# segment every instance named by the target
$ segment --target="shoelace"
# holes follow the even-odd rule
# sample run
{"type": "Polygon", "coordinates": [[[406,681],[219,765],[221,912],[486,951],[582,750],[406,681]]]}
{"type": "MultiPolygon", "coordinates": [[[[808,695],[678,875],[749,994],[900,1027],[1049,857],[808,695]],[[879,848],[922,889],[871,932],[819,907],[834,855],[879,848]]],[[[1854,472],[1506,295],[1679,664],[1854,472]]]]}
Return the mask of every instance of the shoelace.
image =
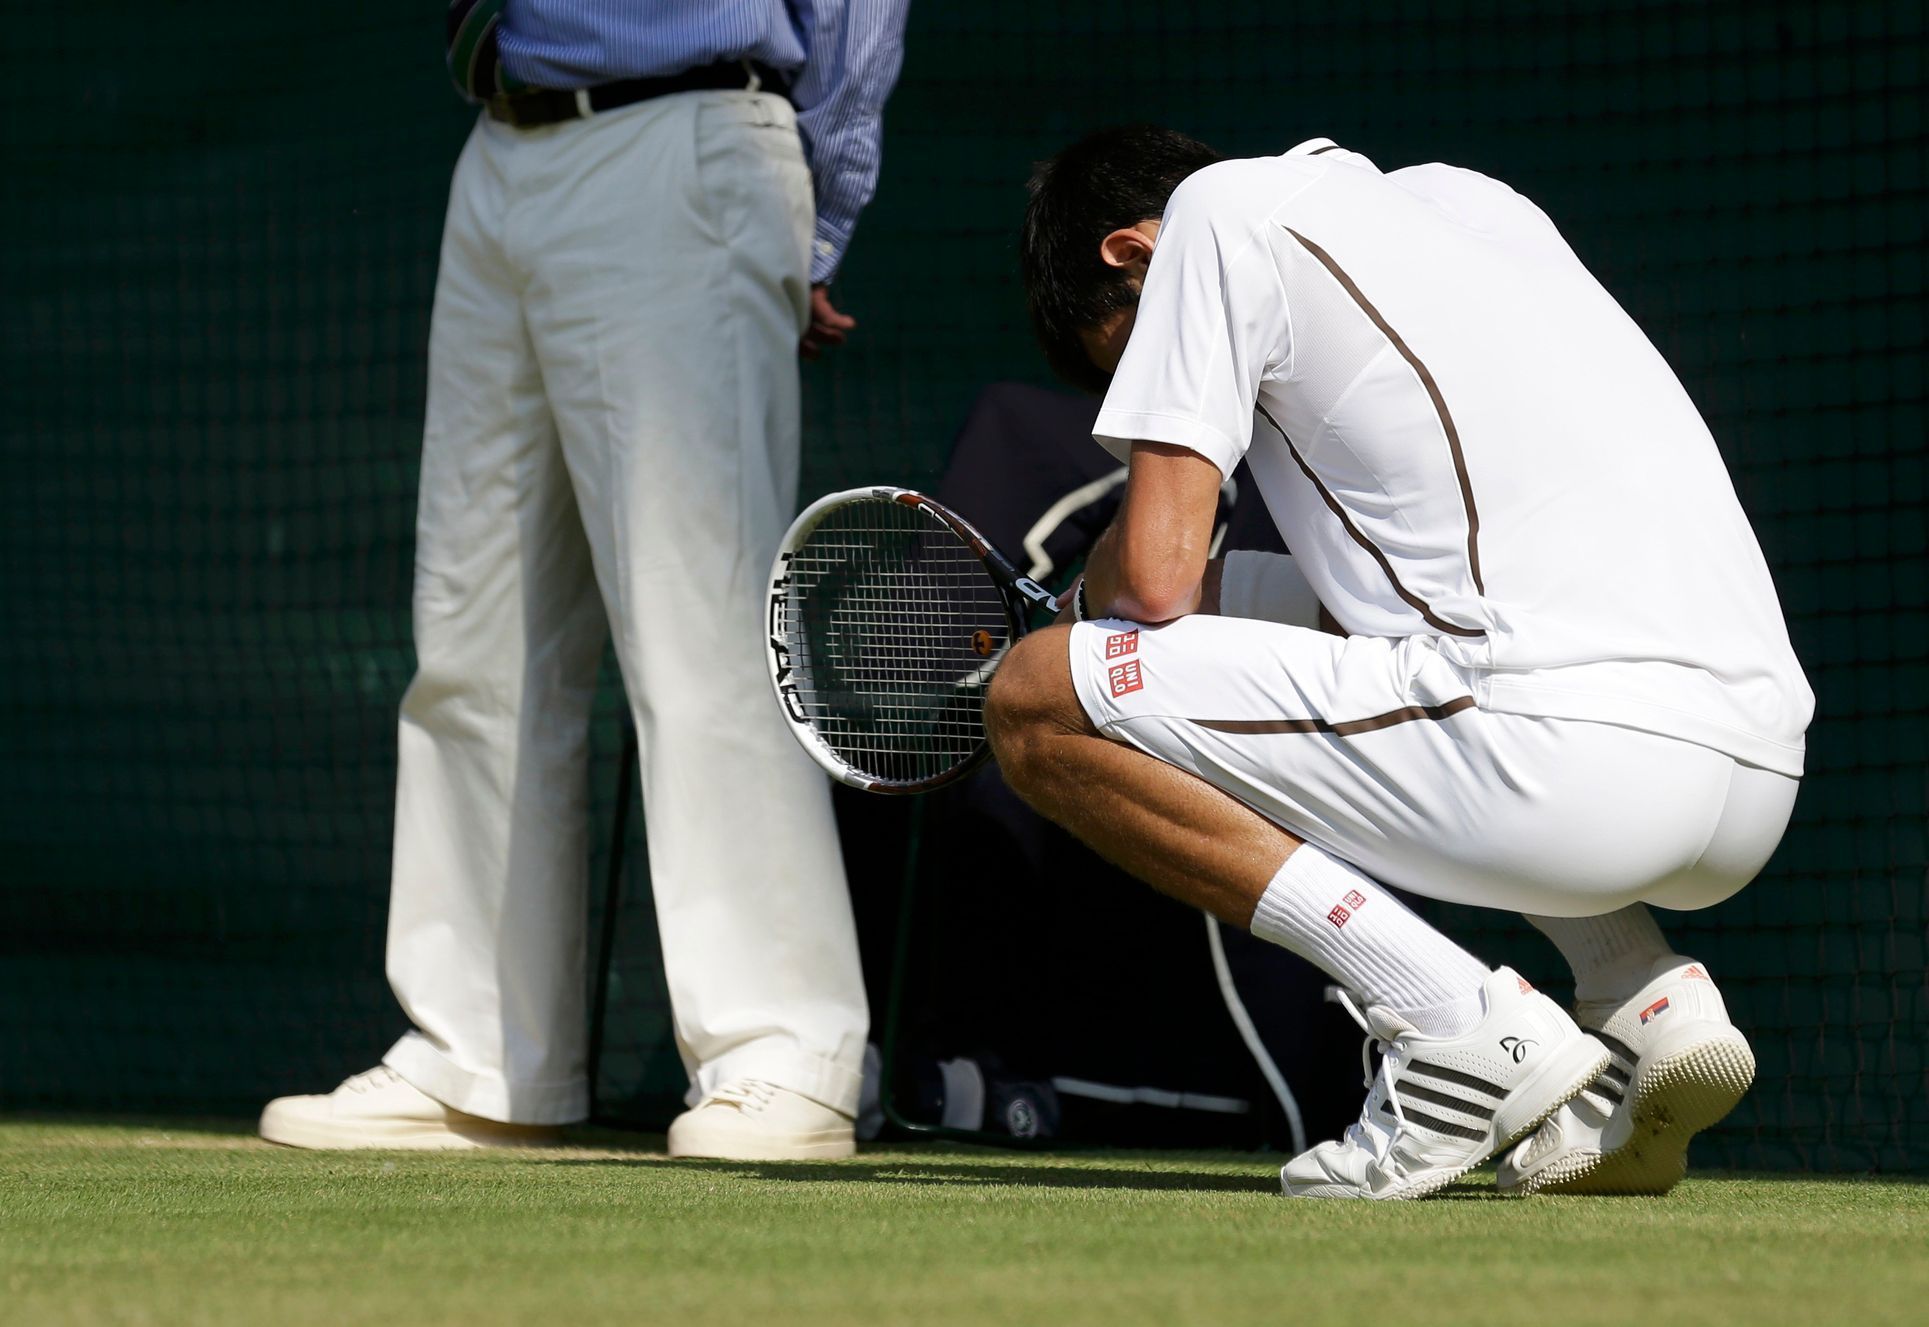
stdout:
{"type": "Polygon", "coordinates": [[[1404,1051],[1394,1043],[1378,1036],[1350,993],[1337,985],[1326,988],[1326,1000],[1340,1005],[1367,1035],[1362,1044],[1363,1085],[1368,1089],[1360,1119],[1346,1128],[1342,1139],[1364,1150],[1377,1161],[1384,1161],[1398,1132],[1408,1127],[1396,1086],[1399,1071],[1404,1065],[1404,1051]],[[1387,1103],[1398,1125],[1398,1129],[1390,1129],[1375,1118],[1380,1099],[1387,1103]],[[1377,1051],[1380,1057],[1378,1068],[1374,1068],[1373,1055],[1377,1051]]]}
{"type": "Polygon", "coordinates": [[[721,1086],[710,1094],[709,1100],[728,1102],[744,1110],[759,1111],[768,1106],[774,1099],[776,1088],[771,1084],[757,1079],[744,1079],[733,1081],[721,1086]]]}
{"type": "Polygon", "coordinates": [[[353,1076],[344,1083],[345,1088],[357,1093],[364,1093],[389,1085],[400,1077],[386,1064],[353,1076]]]}

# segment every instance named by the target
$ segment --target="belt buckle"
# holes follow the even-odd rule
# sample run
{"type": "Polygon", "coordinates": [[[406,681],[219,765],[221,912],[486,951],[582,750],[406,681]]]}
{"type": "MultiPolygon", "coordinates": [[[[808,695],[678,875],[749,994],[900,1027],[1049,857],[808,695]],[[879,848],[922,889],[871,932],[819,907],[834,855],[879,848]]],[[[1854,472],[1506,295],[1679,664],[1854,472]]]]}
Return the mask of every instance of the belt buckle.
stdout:
{"type": "Polygon", "coordinates": [[[527,89],[514,92],[498,93],[486,100],[486,108],[491,117],[518,129],[544,127],[569,118],[589,118],[596,113],[587,88],[564,91],[545,89],[527,89]]]}
{"type": "Polygon", "coordinates": [[[492,95],[485,100],[485,108],[490,118],[513,127],[521,127],[519,110],[522,100],[519,94],[503,92],[492,95]]]}
{"type": "Polygon", "coordinates": [[[578,117],[594,113],[588,106],[586,92],[568,93],[545,89],[526,89],[496,94],[489,99],[487,105],[492,117],[517,129],[528,129],[548,126],[569,116],[556,114],[558,98],[567,98],[574,103],[572,108],[578,117]]]}

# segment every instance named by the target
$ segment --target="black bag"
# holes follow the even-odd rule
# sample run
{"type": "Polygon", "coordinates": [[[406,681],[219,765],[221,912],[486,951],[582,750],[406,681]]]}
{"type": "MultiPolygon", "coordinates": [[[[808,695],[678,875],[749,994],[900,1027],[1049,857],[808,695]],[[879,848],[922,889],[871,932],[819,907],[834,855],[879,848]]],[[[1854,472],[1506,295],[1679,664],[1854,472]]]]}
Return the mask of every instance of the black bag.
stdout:
{"type": "MultiPolygon", "coordinates": [[[[1060,1138],[1125,1146],[1295,1148],[1337,1134],[1357,1109],[1357,1030],[1323,999],[1324,975],[1292,954],[1208,919],[1118,871],[1023,805],[991,766],[959,786],[921,799],[923,806],[839,790],[838,803],[874,1005],[874,1039],[886,1033],[898,911],[914,820],[919,840],[892,1087],[898,1109],[911,1119],[1027,1138],[1060,1138]]],[[[1122,493],[1123,469],[1090,439],[1097,402],[1020,384],[996,384],[980,394],[934,495],[966,516],[1041,583],[1062,589],[1111,518],[1122,493]]],[[[1242,466],[1221,498],[1222,547],[1285,551],[1242,466]]]]}

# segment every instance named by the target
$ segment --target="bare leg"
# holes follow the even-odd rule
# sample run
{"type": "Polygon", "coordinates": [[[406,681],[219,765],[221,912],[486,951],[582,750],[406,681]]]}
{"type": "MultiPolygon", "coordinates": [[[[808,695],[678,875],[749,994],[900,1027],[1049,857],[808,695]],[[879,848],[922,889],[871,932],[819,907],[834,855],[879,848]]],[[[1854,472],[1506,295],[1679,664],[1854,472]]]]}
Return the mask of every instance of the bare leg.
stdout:
{"type": "Polygon", "coordinates": [[[989,696],[986,716],[995,755],[1008,782],[1030,805],[1117,865],[1174,898],[1212,913],[1227,923],[1246,928],[1267,885],[1301,841],[1234,798],[1185,771],[1099,735],[1086,718],[1072,682],[1068,652],[1069,628],[1054,627],[1027,637],[1002,662],[989,696]]]}
{"type": "Polygon", "coordinates": [[[993,745],[1008,782],[1039,812],[1068,829],[1103,855],[1162,891],[1307,959],[1363,998],[1399,1011],[1410,1024],[1433,1035],[1457,1035],[1478,1020],[1487,967],[1350,864],[1308,845],[1232,796],[1179,768],[1099,735],[1090,725],[1072,683],[1067,629],[1056,628],[1025,640],[1001,665],[986,709],[993,745]],[[1337,904],[1349,912],[1344,926],[1331,915],[1337,904]]]}

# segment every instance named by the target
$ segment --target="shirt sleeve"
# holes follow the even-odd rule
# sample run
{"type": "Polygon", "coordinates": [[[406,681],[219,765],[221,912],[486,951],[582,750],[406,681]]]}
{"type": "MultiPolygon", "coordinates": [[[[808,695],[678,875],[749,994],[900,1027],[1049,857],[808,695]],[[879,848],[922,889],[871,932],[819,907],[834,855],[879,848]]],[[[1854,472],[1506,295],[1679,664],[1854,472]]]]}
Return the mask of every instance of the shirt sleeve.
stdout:
{"type": "Polygon", "coordinates": [[[1284,367],[1290,350],[1286,303],[1270,248],[1264,241],[1265,216],[1255,214],[1235,171],[1245,163],[1228,162],[1193,175],[1173,193],[1162,222],[1128,343],[1094,427],[1096,441],[1124,460],[1135,440],[1183,446],[1209,459],[1228,477],[1251,445],[1253,414],[1261,382],[1284,367]]]}
{"type": "Polygon", "coordinates": [[[815,191],[816,217],[810,276],[813,283],[828,282],[839,267],[860,213],[874,193],[881,160],[882,110],[901,68],[908,0],[791,0],[806,52],[805,64],[792,91],[815,191]]]}

